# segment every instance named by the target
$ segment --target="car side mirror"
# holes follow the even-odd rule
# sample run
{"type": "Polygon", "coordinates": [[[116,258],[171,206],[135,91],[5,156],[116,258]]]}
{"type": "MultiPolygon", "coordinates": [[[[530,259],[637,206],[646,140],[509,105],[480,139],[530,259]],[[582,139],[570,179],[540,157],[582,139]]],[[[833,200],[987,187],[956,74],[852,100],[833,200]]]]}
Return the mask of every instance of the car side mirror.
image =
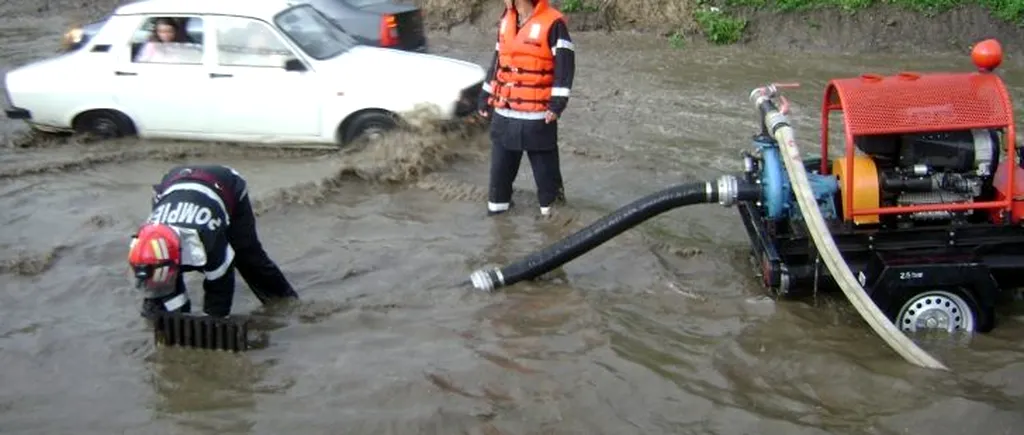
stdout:
{"type": "Polygon", "coordinates": [[[284,69],[287,71],[297,71],[301,72],[306,70],[305,66],[300,60],[295,58],[291,58],[284,62],[284,69]]]}

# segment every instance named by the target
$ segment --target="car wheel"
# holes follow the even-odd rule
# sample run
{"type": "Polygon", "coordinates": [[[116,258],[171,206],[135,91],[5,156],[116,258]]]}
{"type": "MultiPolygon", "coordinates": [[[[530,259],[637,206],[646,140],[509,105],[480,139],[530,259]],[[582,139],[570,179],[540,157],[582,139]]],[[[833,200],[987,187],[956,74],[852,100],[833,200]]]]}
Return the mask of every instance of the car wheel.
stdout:
{"type": "Polygon", "coordinates": [[[393,130],[399,125],[394,115],[382,112],[373,111],[375,112],[365,112],[357,115],[348,122],[346,124],[342,132],[342,145],[347,145],[357,141],[363,141],[374,142],[380,140],[386,132],[393,130]]]}
{"type": "Polygon", "coordinates": [[[963,332],[969,333],[986,332],[992,328],[994,313],[984,311],[970,292],[960,288],[945,288],[925,290],[912,293],[893,302],[892,306],[895,310],[889,313],[896,327],[905,333],[914,333],[932,331],[952,333],[963,332]]]}
{"type": "Polygon", "coordinates": [[[90,135],[104,139],[110,139],[122,137],[129,135],[135,134],[135,130],[134,125],[127,116],[117,111],[107,110],[97,110],[79,114],[73,123],[73,128],[76,133],[90,135]]]}

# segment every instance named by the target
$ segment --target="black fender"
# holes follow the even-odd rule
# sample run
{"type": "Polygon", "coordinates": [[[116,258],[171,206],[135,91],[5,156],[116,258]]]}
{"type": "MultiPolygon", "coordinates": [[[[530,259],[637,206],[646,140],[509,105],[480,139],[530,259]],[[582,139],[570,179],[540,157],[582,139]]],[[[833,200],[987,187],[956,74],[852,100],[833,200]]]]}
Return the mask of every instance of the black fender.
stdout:
{"type": "Polygon", "coordinates": [[[857,278],[879,308],[893,317],[907,299],[920,292],[930,290],[954,290],[966,294],[969,304],[977,304],[977,332],[989,332],[995,327],[994,314],[999,288],[988,266],[980,262],[975,254],[968,252],[937,252],[909,253],[905,251],[897,253],[877,252],[869,261],[864,270],[857,274],[857,278]]]}

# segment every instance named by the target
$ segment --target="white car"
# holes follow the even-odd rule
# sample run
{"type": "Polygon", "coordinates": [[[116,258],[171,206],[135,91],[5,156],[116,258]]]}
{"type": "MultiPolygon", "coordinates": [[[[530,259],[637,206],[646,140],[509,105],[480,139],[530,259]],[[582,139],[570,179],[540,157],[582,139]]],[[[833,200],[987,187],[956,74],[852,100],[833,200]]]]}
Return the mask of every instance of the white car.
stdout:
{"type": "Polygon", "coordinates": [[[137,135],[141,137],[287,144],[310,143],[343,145],[394,128],[407,112],[427,113],[440,121],[451,120],[473,113],[485,71],[479,65],[434,55],[360,45],[309,4],[291,5],[288,0],[146,0],[119,7],[82,49],[8,71],[5,78],[8,104],[7,118],[24,120],[37,130],[86,132],[106,137],[137,135]]]}

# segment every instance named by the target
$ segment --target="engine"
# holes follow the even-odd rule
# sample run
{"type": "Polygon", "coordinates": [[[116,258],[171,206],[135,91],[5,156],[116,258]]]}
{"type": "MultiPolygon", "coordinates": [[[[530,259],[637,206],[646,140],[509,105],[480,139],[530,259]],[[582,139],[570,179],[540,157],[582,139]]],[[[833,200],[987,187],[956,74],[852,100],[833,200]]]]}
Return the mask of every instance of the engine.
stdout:
{"type": "MultiPolygon", "coordinates": [[[[993,174],[998,164],[1000,136],[996,130],[972,130],[966,131],[870,136],[859,137],[855,142],[858,149],[869,156],[877,166],[880,206],[896,206],[965,203],[973,202],[990,192],[993,174]]],[[[953,214],[948,211],[913,212],[909,217],[915,220],[949,219],[953,214]]]]}

